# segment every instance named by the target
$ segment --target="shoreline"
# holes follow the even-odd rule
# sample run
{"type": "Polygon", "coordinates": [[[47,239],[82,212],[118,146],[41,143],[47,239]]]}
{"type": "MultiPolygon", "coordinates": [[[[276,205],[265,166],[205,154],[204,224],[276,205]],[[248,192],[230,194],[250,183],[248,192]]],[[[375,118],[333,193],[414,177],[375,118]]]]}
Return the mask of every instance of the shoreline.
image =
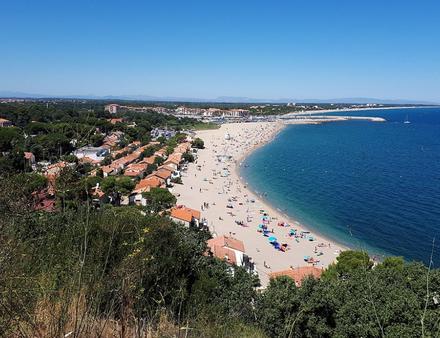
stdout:
{"type": "MultiPolygon", "coordinates": [[[[271,209],[276,210],[276,212],[283,216],[288,223],[300,223],[302,229],[306,230],[311,231],[318,235],[319,237],[328,242],[333,242],[344,250],[350,250],[351,248],[345,244],[341,242],[336,239],[332,239],[316,230],[306,224],[299,222],[294,215],[289,215],[284,211],[278,208],[258,191],[252,188],[249,184],[241,174],[240,170],[247,157],[251,155],[255,151],[263,147],[271,142],[284,130],[291,124],[287,123],[282,123],[282,126],[278,130],[274,132],[271,138],[265,142],[260,144],[249,150],[242,156],[236,161],[235,168],[235,172],[241,182],[245,187],[248,190],[254,195],[261,199],[262,203],[267,205],[271,209]]],[[[303,123],[304,125],[310,123],[303,123]]]]}
{"type": "Polygon", "coordinates": [[[381,110],[404,109],[409,109],[432,108],[437,108],[440,106],[436,105],[432,105],[428,106],[405,106],[401,107],[397,106],[381,107],[370,107],[350,108],[334,109],[312,110],[308,111],[306,110],[299,112],[293,112],[282,115],[278,115],[281,117],[286,116],[300,116],[310,114],[316,114],[323,113],[325,114],[330,113],[345,112],[362,111],[381,110]]]}
{"type": "Polygon", "coordinates": [[[197,164],[189,166],[187,172],[182,175],[183,185],[175,185],[173,191],[177,196],[177,203],[196,209],[201,210],[202,217],[207,219],[209,228],[213,236],[232,236],[244,242],[245,252],[255,264],[262,286],[266,286],[269,281],[269,273],[287,269],[291,267],[310,266],[313,265],[304,261],[304,256],[310,256],[319,261],[315,266],[323,268],[334,262],[336,258],[346,247],[337,242],[315,232],[288,215],[252,190],[241,176],[239,170],[244,159],[257,149],[273,140],[287,125],[279,122],[259,122],[223,124],[219,129],[213,130],[198,131],[196,135],[205,141],[205,149],[198,152],[197,164]],[[289,249],[285,252],[275,250],[266,237],[257,231],[263,209],[271,217],[267,228],[274,231],[269,235],[278,237],[278,242],[287,244],[289,249]],[[220,162],[219,156],[227,154],[232,157],[228,160],[220,162]],[[290,229],[296,229],[298,238],[289,236],[290,229]],[[277,226],[279,222],[286,222],[291,226],[287,227],[277,226]],[[225,133],[230,134],[231,140],[225,140],[225,133]],[[202,208],[204,203],[209,203],[209,208],[202,208]],[[242,221],[245,225],[238,225],[236,221],[242,221]],[[233,208],[227,208],[231,203],[233,208]]]}

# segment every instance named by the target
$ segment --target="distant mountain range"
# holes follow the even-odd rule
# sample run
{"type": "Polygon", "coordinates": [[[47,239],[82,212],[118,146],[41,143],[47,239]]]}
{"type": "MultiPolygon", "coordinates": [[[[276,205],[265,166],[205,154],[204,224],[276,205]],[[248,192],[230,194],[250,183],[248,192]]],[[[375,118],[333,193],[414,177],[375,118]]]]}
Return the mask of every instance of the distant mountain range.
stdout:
{"type": "Polygon", "coordinates": [[[384,99],[357,97],[353,98],[317,99],[290,99],[286,98],[274,99],[259,99],[244,97],[238,97],[222,96],[212,99],[208,99],[181,97],[162,97],[143,95],[110,95],[106,96],[86,95],[62,95],[36,94],[8,91],[0,91],[0,98],[30,98],[39,99],[46,98],[71,99],[75,98],[80,99],[111,100],[161,101],[168,102],[196,102],[229,103],[287,103],[291,102],[300,103],[325,103],[334,104],[338,103],[353,104],[411,104],[438,105],[438,102],[419,100],[397,99],[384,99]]]}

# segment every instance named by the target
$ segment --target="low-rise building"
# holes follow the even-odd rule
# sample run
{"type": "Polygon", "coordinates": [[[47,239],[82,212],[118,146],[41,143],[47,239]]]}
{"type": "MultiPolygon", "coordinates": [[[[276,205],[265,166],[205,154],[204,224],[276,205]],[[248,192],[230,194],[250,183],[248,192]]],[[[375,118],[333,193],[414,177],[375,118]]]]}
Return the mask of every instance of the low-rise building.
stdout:
{"type": "Polygon", "coordinates": [[[129,165],[128,165],[124,171],[124,176],[133,177],[139,177],[139,178],[143,177],[147,170],[148,166],[148,164],[146,163],[133,163],[129,165]]]}
{"type": "Polygon", "coordinates": [[[241,241],[232,237],[224,236],[218,236],[207,241],[207,245],[210,251],[214,256],[227,262],[239,266],[243,266],[245,263],[245,252],[244,243],[241,241]]]}
{"type": "Polygon", "coordinates": [[[181,205],[182,206],[177,206],[172,208],[170,217],[175,221],[183,224],[187,226],[192,226],[199,227],[201,215],[200,211],[186,207],[181,205]]]}
{"type": "Polygon", "coordinates": [[[294,280],[297,287],[301,286],[303,279],[304,279],[310,276],[315,277],[313,278],[318,278],[322,275],[323,269],[313,266],[302,266],[304,267],[291,268],[284,270],[270,273],[269,275],[270,279],[274,279],[281,276],[286,276],[294,280]]]}

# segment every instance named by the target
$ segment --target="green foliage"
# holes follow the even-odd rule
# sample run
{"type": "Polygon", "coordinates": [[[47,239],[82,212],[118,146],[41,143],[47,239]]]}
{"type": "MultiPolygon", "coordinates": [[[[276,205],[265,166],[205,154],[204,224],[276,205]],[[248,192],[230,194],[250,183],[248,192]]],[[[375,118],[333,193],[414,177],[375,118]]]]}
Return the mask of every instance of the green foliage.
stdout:
{"type": "Polygon", "coordinates": [[[153,156],[156,150],[157,150],[155,146],[151,146],[147,147],[142,153],[142,156],[145,157],[149,157],[153,156]]]}
{"type": "Polygon", "coordinates": [[[123,176],[119,177],[111,176],[107,176],[109,177],[104,178],[101,183],[101,188],[104,192],[108,194],[113,192],[117,192],[122,194],[124,195],[128,194],[132,191],[135,186],[135,183],[128,177],[123,176]]]}
{"type": "Polygon", "coordinates": [[[168,156],[174,152],[174,150],[175,146],[169,145],[166,147],[166,155],[168,156]]]}
{"type": "Polygon", "coordinates": [[[29,194],[30,193],[44,189],[47,185],[47,178],[44,176],[40,174],[36,173],[23,173],[15,176],[14,177],[26,190],[29,194]]]}
{"type": "Polygon", "coordinates": [[[259,296],[256,308],[257,320],[269,336],[278,337],[288,336],[290,330],[286,330],[293,321],[294,319],[294,315],[297,313],[300,306],[300,300],[297,294],[297,288],[293,280],[287,277],[280,277],[271,281],[266,291],[259,296]]]}
{"type": "Polygon", "coordinates": [[[23,136],[21,132],[18,128],[12,127],[0,127],[0,153],[3,152],[7,152],[12,150],[16,146],[22,143],[23,141],[23,136]]]}
{"type": "Polygon", "coordinates": [[[162,157],[158,156],[156,158],[155,156],[154,163],[155,164],[158,166],[162,165],[164,161],[164,159],[162,157]]]}
{"type": "Polygon", "coordinates": [[[194,162],[195,158],[194,160],[194,156],[193,154],[189,152],[185,152],[182,156],[183,160],[189,162],[194,162]]]}
{"type": "Polygon", "coordinates": [[[166,189],[160,188],[150,188],[152,189],[148,192],[143,193],[143,197],[147,199],[147,205],[148,209],[155,212],[159,212],[168,209],[174,205],[177,200],[175,196],[170,192],[166,189]]]}
{"type": "Polygon", "coordinates": [[[105,156],[103,160],[102,160],[100,164],[104,166],[111,164],[112,160],[112,159],[111,155],[106,155],[108,156],[105,156]]]}
{"type": "Polygon", "coordinates": [[[337,263],[330,266],[324,274],[324,278],[335,277],[336,275],[341,276],[345,276],[350,275],[353,271],[361,269],[370,269],[373,264],[369,257],[367,253],[362,251],[356,251],[348,250],[341,253],[337,258],[337,263]]]}
{"type": "MultiPolygon", "coordinates": [[[[208,232],[184,227],[154,213],[146,213],[136,207],[114,207],[106,205],[99,209],[92,209],[86,200],[81,200],[81,192],[106,181],[112,189],[125,183],[96,177],[83,177],[74,169],[66,168],[56,183],[59,198],[63,200],[59,211],[52,213],[32,212],[32,197],[29,192],[45,186],[45,178],[33,173],[9,176],[0,181],[0,256],[1,262],[0,287],[0,336],[16,336],[20,326],[20,335],[32,337],[36,324],[42,331],[41,336],[59,336],[65,332],[67,322],[76,315],[70,306],[82,299],[85,306],[80,306],[79,314],[86,322],[81,328],[86,336],[97,336],[88,331],[94,320],[101,319],[134,325],[141,320],[158,326],[161,312],[166,311],[178,328],[188,324],[202,337],[263,337],[265,333],[270,337],[415,337],[422,336],[422,317],[424,336],[434,336],[440,331],[440,306],[434,302],[440,286],[440,272],[437,268],[430,271],[421,263],[406,263],[400,258],[389,258],[373,268],[363,252],[344,253],[330,271],[336,271],[329,277],[305,279],[299,289],[290,279],[283,277],[271,281],[267,289],[257,291],[258,278],[237,267],[231,267],[224,262],[205,255],[208,232]]],[[[154,189],[147,195],[156,206],[150,210],[162,210],[176,201],[167,190],[154,189]]]]}
{"type": "Polygon", "coordinates": [[[199,138],[195,138],[192,142],[192,147],[195,148],[200,149],[204,149],[204,142],[203,140],[199,138]]]}

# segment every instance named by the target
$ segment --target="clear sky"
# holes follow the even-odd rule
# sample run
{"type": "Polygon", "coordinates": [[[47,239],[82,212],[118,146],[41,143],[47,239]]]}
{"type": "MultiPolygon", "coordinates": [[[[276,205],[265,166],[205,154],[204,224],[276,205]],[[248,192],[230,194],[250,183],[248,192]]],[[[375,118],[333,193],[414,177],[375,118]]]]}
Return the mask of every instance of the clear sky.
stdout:
{"type": "Polygon", "coordinates": [[[288,1],[228,0],[178,0],[174,1],[102,0],[0,0],[0,90],[57,95],[87,94],[102,95],[141,95],[210,98],[221,96],[242,96],[256,98],[321,98],[366,97],[412,99],[440,101],[440,0],[390,0],[292,0],[288,1]]]}

